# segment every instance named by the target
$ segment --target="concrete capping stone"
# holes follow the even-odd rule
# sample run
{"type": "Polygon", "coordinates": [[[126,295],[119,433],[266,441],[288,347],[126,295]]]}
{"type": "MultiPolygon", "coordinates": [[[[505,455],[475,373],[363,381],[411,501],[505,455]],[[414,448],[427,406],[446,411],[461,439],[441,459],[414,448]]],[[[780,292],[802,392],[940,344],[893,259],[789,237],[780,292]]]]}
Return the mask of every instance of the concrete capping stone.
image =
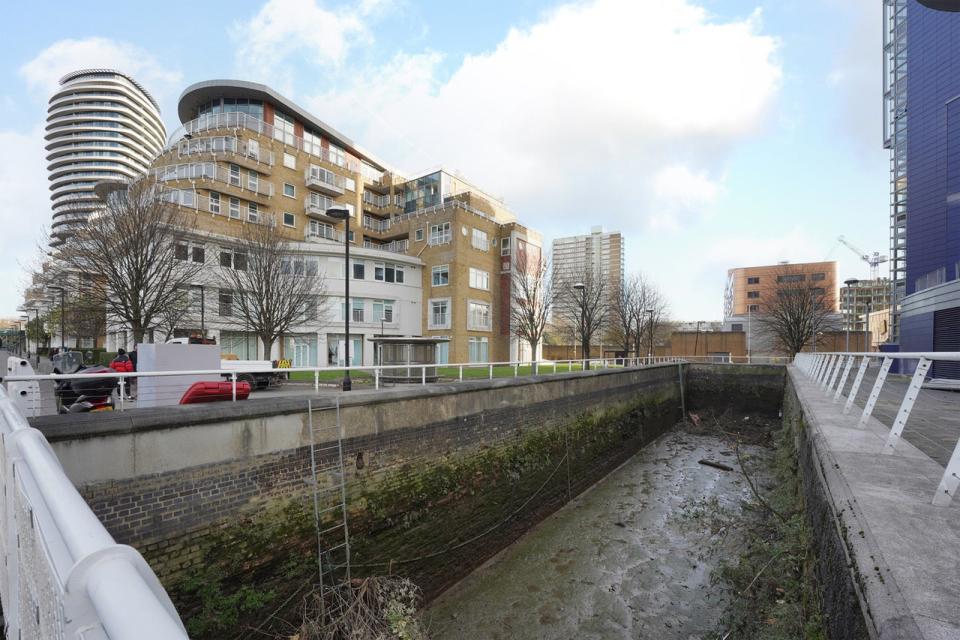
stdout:
{"type": "MultiPolygon", "coordinates": [[[[301,397],[279,397],[239,402],[225,402],[108,412],[44,416],[29,419],[30,425],[41,431],[50,442],[129,434],[183,427],[292,414],[306,413],[308,400],[313,399],[315,408],[321,409],[335,406],[335,396],[328,395],[312,396],[312,389],[307,389],[301,397]]],[[[594,370],[512,378],[499,378],[425,385],[412,385],[379,390],[367,389],[339,394],[341,407],[370,406],[402,400],[451,395],[496,389],[504,389],[546,383],[560,383],[596,377],[676,368],[675,362],[647,367],[594,370]]]]}
{"type": "MultiPolygon", "coordinates": [[[[924,637],[893,574],[842,470],[825,439],[823,425],[815,411],[809,410],[811,403],[802,384],[797,384],[800,372],[791,364],[787,369],[791,385],[802,409],[801,418],[809,432],[806,444],[813,459],[817,482],[821,484],[829,501],[834,529],[833,533],[841,540],[852,582],[860,603],[868,633],[877,640],[904,640],[924,637]],[[871,566],[863,566],[863,559],[868,559],[871,566]],[[858,533],[848,536],[844,531],[858,533]]],[[[825,532],[814,531],[816,537],[825,532]]]]}

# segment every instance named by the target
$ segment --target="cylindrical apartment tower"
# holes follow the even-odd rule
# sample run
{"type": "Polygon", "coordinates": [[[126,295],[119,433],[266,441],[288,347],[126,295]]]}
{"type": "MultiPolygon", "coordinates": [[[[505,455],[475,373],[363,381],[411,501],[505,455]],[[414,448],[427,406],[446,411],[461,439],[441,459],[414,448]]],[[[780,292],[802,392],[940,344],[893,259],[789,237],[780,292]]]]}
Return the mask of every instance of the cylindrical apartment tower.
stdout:
{"type": "Polygon", "coordinates": [[[157,103],[147,91],[131,77],[118,71],[107,69],[87,69],[69,73],[60,80],[60,87],[50,99],[45,137],[53,214],[50,243],[52,247],[61,246],[96,207],[99,201],[94,192],[95,183],[105,180],[129,180],[145,174],[150,162],[164,147],[166,134],[157,103]]]}

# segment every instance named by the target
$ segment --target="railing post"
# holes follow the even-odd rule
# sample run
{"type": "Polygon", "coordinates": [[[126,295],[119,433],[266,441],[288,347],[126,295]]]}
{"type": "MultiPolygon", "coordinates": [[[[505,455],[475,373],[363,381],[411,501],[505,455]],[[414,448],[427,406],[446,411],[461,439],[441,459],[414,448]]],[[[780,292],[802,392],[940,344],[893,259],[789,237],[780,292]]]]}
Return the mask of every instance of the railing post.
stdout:
{"type": "Polygon", "coordinates": [[[864,356],[862,360],[853,384],[848,395],[843,411],[845,415],[849,413],[850,409],[853,404],[861,383],[864,377],[869,364],[869,356],[864,356]]]}
{"type": "Polygon", "coordinates": [[[426,385],[426,365],[422,365],[422,385],[426,385]]]}
{"type": "Polygon", "coordinates": [[[463,366],[462,364],[458,366],[459,370],[459,381],[462,382],[463,380],[463,366]]]}
{"type": "Polygon", "coordinates": [[[489,364],[489,379],[492,380],[493,378],[493,365],[491,364],[489,364]]]}
{"type": "Polygon", "coordinates": [[[232,401],[236,403],[237,387],[237,376],[236,372],[232,372],[231,375],[232,397],[232,401]]]}
{"type": "Polygon", "coordinates": [[[124,410],[124,399],[126,394],[125,389],[125,379],[122,375],[119,378],[119,403],[120,411],[123,412],[124,410]]]}
{"type": "Polygon", "coordinates": [[[923,383],[932,361],[926,358],[921,357],[904,397],[898,414],[893,423],[882,453],[889,455],[894,453],[895,448],[901,437],[913,406],[921,390],[923,383]]]}
{"type": "Polygon", "coordinates": [[[860,419],[858,423],[858,427],[864,427],[867,423],[878,398],[887,374],[892,364],[893,359],[889,357],[885,357],[880,369],[876,380],[865,405],[860,419]]]}
{"type": "Polygon", "coordinates": [[[380,385],[380,369],[381,368],[377,367],[374,369],[375,379],[375,389],[379,391],[380,385]]]}
{"type": "Polygon", "coordinates": [[[315,392],[319,393],[319,369],[318,369],[314,371],[314,382],[315,392]]]}
{"type": "Polygon", "coordinates": [[[956,491],[960,483],[960,440],[958,440],[952,455],[947,465],[933,500],[933,504],[937,506],[948,506],[951,502],[956,491]]]}
{"type": "Polygon", "coordinates": [[[841,395],[844,388],[854,361],[855,357],[851,355],[847,357],[842,376],[836,388],[833,401],[837,402],[841,395]]]}
{"type": "Polygon", "coordinates": [[[837,363],[833,370],[827,386],[827,390],[828,392],[832,390],[840,372],[842,366],[844,366],[844,362],[849,360],[850,357],[838,356],[837,363]]]}
{"type": "Polygon", "coordinates": [[[519,365],[520,364],[516,363],[514,365],[514,376],[515,378],[518,377],[518,371],[519,365]]]}
{"type": "Polygon", "coordinates": [[[827,357],[827,362],[822,370],[819,378],[818,379],[818,385],[821,389],[825,388],[828,379],[831,371],[835,365],[836,357],[832,355],[827,357]]]}
{"type": "Polygon", "coordinates": [[[814,365],[810,373],[810,377],[815,380],[819,377],[819,372],[823,365],[825,357],[823,355],[819,355],[815,357],[814,365]]]}

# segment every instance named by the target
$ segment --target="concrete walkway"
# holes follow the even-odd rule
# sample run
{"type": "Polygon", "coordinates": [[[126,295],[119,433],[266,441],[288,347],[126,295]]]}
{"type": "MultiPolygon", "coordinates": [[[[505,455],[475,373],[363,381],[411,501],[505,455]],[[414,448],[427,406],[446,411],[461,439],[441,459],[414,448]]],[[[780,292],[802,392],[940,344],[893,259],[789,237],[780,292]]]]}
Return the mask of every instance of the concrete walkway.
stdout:
{"type": "MultiPolygon", "coordinates": [[[[863,596],[879,638],[918,638],[941,640],[960,638],[960,499],[948,507],[935,507],[931,503],[944,470],[940,449],[947,444],[957,425],[953,419],[960,410],[960,394],[951,394],[918,403],[918,415],[907,441],[901,441],[893,455],[880,455],[890,428],[872,417],[866,428],[857,428],[860,411],[842,415],[843,400],[836,403],[794,366],[788,368],[802,405],[814,448],[838,524],[845,538],[863,596]],[[935,459],[919,447],[937,454],[935,459]]],[[[880,413],[896,412],[906,382],[894,380],[880,413]]]]}

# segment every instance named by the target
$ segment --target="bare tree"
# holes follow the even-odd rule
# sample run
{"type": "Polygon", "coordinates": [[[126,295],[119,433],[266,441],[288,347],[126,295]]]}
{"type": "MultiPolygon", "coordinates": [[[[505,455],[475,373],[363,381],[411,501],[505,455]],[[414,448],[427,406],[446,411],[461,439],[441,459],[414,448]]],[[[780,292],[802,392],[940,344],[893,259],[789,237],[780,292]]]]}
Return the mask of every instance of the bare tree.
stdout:
{"type": "Polygon", "coordinates": [[[641,277],[637,275],[632,275],[625,281],[616,295],[612,297],[612,305],[611,312],[613,323],[612,337],[619,342],[623,349],[625,355],[629,355],[632,346],[639,337],[634,328],[634,319],[641,291],[640,290],[641,277]]]}
{"type": "Polygon", "coordinates": [[[202,265],[178,258],[177,242],[187,225],[185,216],[174,206],[162,199],[156,186],[151,180],[141,180],[112,191],[106,199],[103,209],[93,214],[71,239],[54,253],[53,260],[69,272],[89,275],[88,299],[104,308],[107,317],[129,329],[136,343],[142,342],[148,330],[154,328],[162,311],[176,290],[186,285],[195,278],[202,265]]]}
{"type": "MultiPolygon", "coordinates": [[[[606,291],[605,284],[599,277],[587,277],[581,282],[567,284],[567,289],[564,293],[564,303],[562,307],[568,324],[572,329],[581,346],[581,352],[585,361],[589,359],[590,344],[595,334],[601,330],[606,311],[606,291]]],[[[585,366],[589,368],[588,361],[585,366]]]]}
{"type": "Polygon", "coordinates": [[[807,275],[795,268],[786,265],[775,272],[775,284],[762,292],[758,321],[762,328],[784,352],[791,356],[801,351],[806,344],[812,341],[819,332],[833,327],[830,319],[831,309],[825,289],[815,283],[807,282],[807,275]]]}
{"type": "Polygon", "coordinates": [[[271,225],[249,224],[245,228],[242,238],[228,259],[222,257],[218,280],[221,288],[229,292],[220,294],[228,296],[232,314],[242,319],[259,338],[268,359],[275,341],[295,325],[316,319],[325,298],[324,280],[317,270],[317,265],[295,255],[291,243],[286,240],[271,225]]]}
{"type": "Polygon", "coordinates": [[[510,317],[513,334],[530,345],[534,368],[536,373],[537,349],[543,338],[555,296],[552,285],[548,261],[538,252],[536,257],[530,256],[529,250],[518,259],[512,280],[510,317]]]}
{"type": "Polygon", "coordinates": [[[192,320],[192,304],[189,288],[181,287],[174,291],[169,298],[166,305],[159,312],[156,327],[161,333],[161,341],[166,342],[173,338],[176,330],[181,329],[192,320]]]}
{"type": "Polygon", "coordinates": [[[655,284],[648,278],[639,273],[631,277],[631,284],[635,289],[630,310],[630,316],[633,327],[633,333],[635,337],[636,357],[642,357],[646,352],[653,356],[653,342],[657,329],[664,324],[668,316],[668,306],[666,298],[655,284]]]}

